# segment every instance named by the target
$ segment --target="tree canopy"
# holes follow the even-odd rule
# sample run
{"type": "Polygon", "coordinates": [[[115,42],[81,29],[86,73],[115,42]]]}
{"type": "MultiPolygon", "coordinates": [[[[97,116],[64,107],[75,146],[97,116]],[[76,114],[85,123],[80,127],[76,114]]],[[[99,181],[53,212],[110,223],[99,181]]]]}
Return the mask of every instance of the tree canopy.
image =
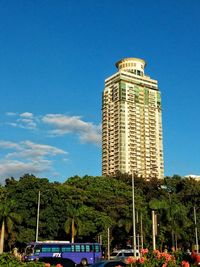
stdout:
{"type": "MultiPolygon", "coordinates": [[[[12,177],[5,180],[5,185],[0,187],[0,224],[4,222],[5,234],[5,250],[10,250],[13,246],[23,247],[25,243],[35,240],[38,199],[39,190],[41,195],[39,225],[39,240],[71,240],[73,235],[75,242],[97,241],[102,240],[104,246],[107,242],[107,232],[109,227],[111,236],[112,246],[123,246],[132,240],[133,231],[132,226],[133,219],[132,214],[132,189],[131,178],[127,175],[119,175],[116,177],[100,177],[86,176],[82,177],[76,176],[68,178],[64,183],[49,182],[48,178],[39,178],[32,175],[26,174],[18,180],[12,177]]],[[[194,206],[199,211],[200,203],[200,182],[190,178],[184,178],[176,175],[172,177],[167,177],[163,180],[153,179],[148,181],[139,177],[135,177],[135,193],[136,227],[137,235],[141,236],[142,231],[144,245],[151,246],[152,240],[151,210],[155,210],[158,218],[158,227],[157,244],[161,249],[165,244],[170,245],[183,246],[189,248],[195,243],[194,228],[194,206]]],[[[197,223],[200,219],[200,212],[197,213],[197,223]]]]}

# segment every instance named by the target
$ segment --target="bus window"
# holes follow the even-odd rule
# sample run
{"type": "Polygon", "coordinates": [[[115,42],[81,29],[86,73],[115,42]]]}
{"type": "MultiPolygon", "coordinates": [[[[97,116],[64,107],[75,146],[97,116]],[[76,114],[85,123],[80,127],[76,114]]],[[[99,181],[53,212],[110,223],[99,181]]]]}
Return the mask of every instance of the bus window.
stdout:
{"type": "Polygon", "coordinates": [[[39,255],[39,254],[41,251],[41,246],[36,245],[34,249],[34,251],[35,255],[39,255]]]}
{"type": "Polygon", "coordinates": [[[52,246],[51,251],[53,253],[59,253],[60,251],[60,250],[59,246],[52,246]]]}
{"type": "Polygon", "coordinates": [[[85,245],[85,250],[86,252],[90,252],[90,245],[85,245]]]}
{"type": "Polygon", "coordinates": [[[49,246],[42,246],[41,252],[46,253],[50,253],[51,251],[51,247],[49,246]]]}
{"type": "Polygon", "coordinates": [[[72,251],[71,246],[72,245],[63,245],[65,246],[61,246],[61,252],[71,252],[72,251]]]}
{"type": "Polygon", "coordinates": [[[95,252],[100,252],[100,246],[99,245],[95,245],[95,252]]]}
{"type": "Polygon", "coordinates": [[[81,251],[80,246],[81,245],[75,245],[75,250],[76,252],[80,252],[81,251]]]}

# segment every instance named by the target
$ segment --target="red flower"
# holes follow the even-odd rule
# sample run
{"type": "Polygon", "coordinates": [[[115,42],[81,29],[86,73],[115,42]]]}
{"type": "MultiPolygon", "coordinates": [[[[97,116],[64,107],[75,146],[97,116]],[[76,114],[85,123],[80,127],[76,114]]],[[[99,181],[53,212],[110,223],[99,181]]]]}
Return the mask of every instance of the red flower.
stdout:
{"type": "Polygon", "coordinates": [[[148,248],[144,249],[141,249],[141,254],[144,255],[148,253],[149,252],[148,248]]]}
{"type": "Polygon", "coordinates": [[[63,265],[59,264],[57,264],[56,267],[63,267],[63,265]]]}
{"type": "Polygon", "coordinates": [[[156,258],[159,259],[161,258],[161,254],[159,250],[155,250],[154,249],[153,254],[155,254],[156,258]]]}
{"type": "Polygon", "coordinates": [[[171,261],[173,258],[173,256],[165,252],[161,253],[160,256],[164,258],[167,262],[171,261]]]}
{"type": "Polygon", "coordinates": [[[125,258],[125,263],[127,264],[131,264],[136,262],[136,259],[135,258],[130,256],[130,258],[129,256],[126,260],[125,258]]]}
{"type": "Polygon", "coordinates": [[[50,263],[45,263],[44,267],[50,267],[51,266],[50,263]]]}
{"type": "Polygon", "coordinates": [[[141,265],[142,264],[145,262],[145,259],[146,258],[142,257],[138,259],[138,261],[141,265]]]}
{"type": "Polygon", "coordinates": [[[182,266],[185,267],[190,267],[190,266],[189,262],[183,260],[181,263],[182,266]]]}
{"type": "Polygon", "coordinates": [[[197,254],[196,258],[196,262],[199,263],[200,263],[200,255],[197,254]]]}

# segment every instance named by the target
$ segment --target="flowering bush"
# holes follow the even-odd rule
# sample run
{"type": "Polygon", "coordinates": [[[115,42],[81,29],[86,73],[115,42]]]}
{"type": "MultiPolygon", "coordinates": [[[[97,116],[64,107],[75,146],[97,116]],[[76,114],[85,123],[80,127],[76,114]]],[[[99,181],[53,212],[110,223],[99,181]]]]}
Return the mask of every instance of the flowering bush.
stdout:
{"type": "Polygon", "coordinates": [[[188,261],[184,260],[183,261],[183,257],[181,257],[180,253],[176,253],[172,254],[172,255],[166,252],[161,252],[158,250],[154,250],[151,254],[148,249],[142,249],[141,252],[141,257],[138,259],[137,259],[133,257],[128,257],[126,260],[126,264],[130,266],[131,267],[180,267],[190,267],[190,263],[188,261]]]}
{"type": "MultiPolygon", "coordinates": [[[[49,263],[35,262],[22,262],[13,255],[10,253],[4,253],[0,255],[0,267],[55,267],[55,265],[50,265],[49,263]]],[[[62,267],[62,265],[59,266],[57,263],[58,266],[56,267],[62,267]]]]}

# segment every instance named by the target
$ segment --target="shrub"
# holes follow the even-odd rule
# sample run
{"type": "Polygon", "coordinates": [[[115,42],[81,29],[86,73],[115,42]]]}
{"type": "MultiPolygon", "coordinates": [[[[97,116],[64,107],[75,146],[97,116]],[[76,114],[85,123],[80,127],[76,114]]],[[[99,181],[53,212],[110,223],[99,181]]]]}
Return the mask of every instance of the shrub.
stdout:
{"type": "Polygon", "coordinates": [[[137,259],[133,258],[135,257],[130,257],[126,260],[126,264],[130,266],[131,267],[189,267],[191,266],[189,262],[184,259],[184,254],[181,252],[177,252],[170,254],[166,252],[161,252],[157,250],[154,250],[154,251],[150,253],[147,248],[143,250],[141,250],[141,258],[137,259]]]}
{"type": "MultiPolygon", "coordinates": [[[[19,261],[19,260],[10,253],[2,253],[4,254],[0,255],[0,267],[45,267],[45,264],[40,262],[27,262],[27,263],[19,261]]],[[[52,265],[51,267],[53,267],[52,265]]]]}

